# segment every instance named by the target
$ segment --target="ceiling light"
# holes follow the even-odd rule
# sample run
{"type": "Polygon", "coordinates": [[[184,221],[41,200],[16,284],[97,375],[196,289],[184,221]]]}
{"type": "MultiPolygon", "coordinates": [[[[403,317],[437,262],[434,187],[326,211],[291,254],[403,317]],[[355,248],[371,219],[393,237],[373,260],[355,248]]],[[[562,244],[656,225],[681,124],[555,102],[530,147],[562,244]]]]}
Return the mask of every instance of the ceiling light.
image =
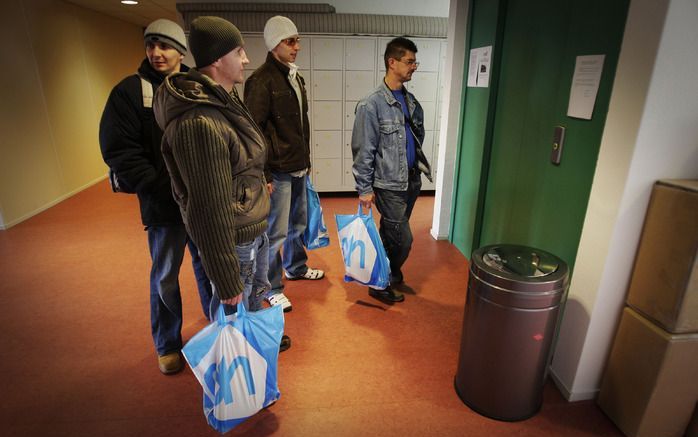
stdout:
{"type": "Polygon", "coordinates": [[[134,5],[138,4],[138,1],[132,0],[121,0],[121,3],[127,5],[134,5]]]}

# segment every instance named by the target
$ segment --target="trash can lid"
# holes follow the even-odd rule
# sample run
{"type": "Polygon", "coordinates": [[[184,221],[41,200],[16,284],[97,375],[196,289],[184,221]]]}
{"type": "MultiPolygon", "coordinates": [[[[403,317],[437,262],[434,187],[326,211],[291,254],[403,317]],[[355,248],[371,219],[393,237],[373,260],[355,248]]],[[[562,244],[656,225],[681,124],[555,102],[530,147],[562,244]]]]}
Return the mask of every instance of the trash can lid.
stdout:
{"type": "Polygon", "coordinates": [[[483,262],[489,267],[497,270],[501,272],[508,272],[523,277],[534,278],[546,276],[557,271],[559,267],[559,260],[546,252],[523,246],[509,245],[489,247],[482,256],[483,262]]]}
{"type": "MultiPolygon", "coordinates": [[[[520,245],[508,244],[496,244],[482,247],[475,250],[472,255],[470,265],[470,281],[480,282],[487,287],[478,287],[481,291],[487,289],[489,293],[502,294],[507,301],[517,295],[523,299],[542,299],[541,305],[553,298],[559,300],[566,290],[569,280],[569,268],[563,260],[552,254],[540,249],[520,245]]],[[[539,304],[533,302],[529,304],[518,304],[522,308],[539,304]]],[[[489,300],[498,301],[495,297],[490,296],[489,300]]]]}

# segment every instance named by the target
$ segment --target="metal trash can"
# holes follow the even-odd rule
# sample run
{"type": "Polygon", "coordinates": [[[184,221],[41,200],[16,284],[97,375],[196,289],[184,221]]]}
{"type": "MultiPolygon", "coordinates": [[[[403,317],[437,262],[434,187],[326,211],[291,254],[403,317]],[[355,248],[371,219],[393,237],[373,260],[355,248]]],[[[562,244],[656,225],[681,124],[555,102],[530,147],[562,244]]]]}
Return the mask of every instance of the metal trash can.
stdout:
{"type": "Polygon", "coordinates": [[[518,245],[491,245],[475,250],[472,255],[458,367],[455,379],[455,389],[462,401],[476,412],[494,419],[508,421],[524,420],[536,414],[540,410],[552,343],[556,330],[560,306],[568,285],[568,267],[562,260],[545,251],[518,245]]]}

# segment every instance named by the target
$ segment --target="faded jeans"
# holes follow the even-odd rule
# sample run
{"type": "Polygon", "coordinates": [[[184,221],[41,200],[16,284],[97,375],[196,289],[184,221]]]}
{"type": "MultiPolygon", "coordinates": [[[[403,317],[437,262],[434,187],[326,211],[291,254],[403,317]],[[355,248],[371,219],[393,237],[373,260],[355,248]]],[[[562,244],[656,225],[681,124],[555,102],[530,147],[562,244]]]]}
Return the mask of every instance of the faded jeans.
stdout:
{"type": "MultiPolygon", "coordinates": [[[[247,311],[254,312],[262,309],[263,296],[270,288],[268,277],[269,240],[265,232],[249,242],[236,245],[236,252],[240,266],[240,274],[243,285],[243,303],[247,311]]],[[[210,312],[211,320],[215,319],[220,300],[215,293],[215,286],[214,289],[214,296],[211,302],[210,312]]],[[[224,305],[225,313],[229,315],[236,312],[236,306],[224,305]]]]}
{"type": "Polygon", "coordinates": [[[306,176],[300,177],[294,177],[287,173],[273,173],[273,191],[271,195],[271,207],[268,219],[269,253],[269,281],[271,285],[271,290],[267,296],[283,292],[282,274],[284,269],[290,276],[301,276],[307,271],[307,256],[302,240],[302,236],[307,226],[307,209],[306,176]]]}

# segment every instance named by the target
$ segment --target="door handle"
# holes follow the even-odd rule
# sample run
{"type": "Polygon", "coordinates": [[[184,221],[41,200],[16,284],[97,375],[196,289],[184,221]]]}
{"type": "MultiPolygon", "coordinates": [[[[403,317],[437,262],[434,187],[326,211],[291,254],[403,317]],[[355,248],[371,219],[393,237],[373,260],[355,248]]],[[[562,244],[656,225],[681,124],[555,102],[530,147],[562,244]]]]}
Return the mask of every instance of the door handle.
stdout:
{"type": "Polygon", "coordinates": [[[561,155],[565,137],[565,127],[561,126],[556,126],[554,129],[552,148],[550,159],[554,165],[559,165],[561,160],[561,155]]]}

